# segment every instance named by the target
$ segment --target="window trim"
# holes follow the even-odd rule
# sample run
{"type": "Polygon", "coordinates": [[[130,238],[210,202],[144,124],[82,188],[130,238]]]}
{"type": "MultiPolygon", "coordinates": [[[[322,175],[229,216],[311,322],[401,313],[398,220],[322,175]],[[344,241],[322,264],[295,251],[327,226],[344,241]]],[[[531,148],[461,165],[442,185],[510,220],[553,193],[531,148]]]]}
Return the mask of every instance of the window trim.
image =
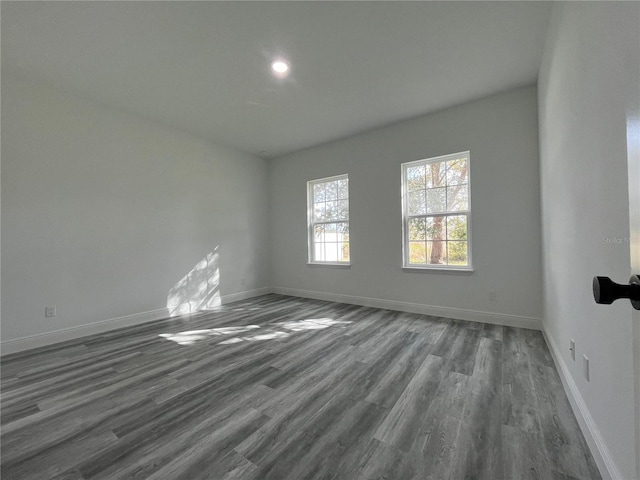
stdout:
{"type": "MultiPolygon", "coordinates": [[[[346,222],[351,226],[350,217],[350,202],[349,173],[322,178],[307,181],[307,224],[308,256],[307,264],[315,266],[346,267],[350,267],[351,263],[351,239],[349,235],[349,261],[344,262],[336,261],[320,261],[314,259],[314,235],[313,233],[314,225],[326,223],[336,223],[336,221],[317,222],[313,223],[313,186],[316,184],[329,182],[344,179],[348,180],[348,195],[347,199],[349,202],[349,217],[346,222]]],[[[344,220],[342,220],[337,223],[344,223],[344,220]]]]}
{"type": "Polygon", "coordinates": [[[472,251],[471,177],[471,170],[470,151],[463,151],[444,155],[407,162],[401,164],[401,196],[402,224],[402,269],[407,271],[412,270],[416,270],[438,272],[473,272],[472,251]],[[444,216],[460,214],[465,214],[467,217],[467,245],[468,265],[464,266],[456,265],[418,265],[409,263],[409,253],[408,222],[410,218],[417,217],[424,217],[427,215],[408,215],[408,193],[406,172],[409,167],[416,165],[424,165],[439,162],[444,162],[462,157],[460,156],[465,156],[467,160],[467,172],[468,210],[459,212],[444,212],[427,214],[430,216],[440,215],[444,216]]]}

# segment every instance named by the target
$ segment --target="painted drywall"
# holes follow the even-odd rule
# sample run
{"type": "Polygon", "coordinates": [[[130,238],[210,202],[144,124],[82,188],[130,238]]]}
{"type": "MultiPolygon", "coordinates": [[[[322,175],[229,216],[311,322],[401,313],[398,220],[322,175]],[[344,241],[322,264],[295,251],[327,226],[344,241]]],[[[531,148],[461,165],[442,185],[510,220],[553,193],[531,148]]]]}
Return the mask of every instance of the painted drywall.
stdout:
{"type": "Polygon", "coordinates": [[[115,318],[165,315],[170,290],[178,303],[198,303],[214,299],[263,288],[269,285],[267,213],[267,165],[263,160],[136,117],[54,91],[48,87],[11,74],[5,68],[2,80],[2,342],[59,331],[87,331],[76,328],[115,318]],[[46,305],[57,305],[57,317],[44,318],[46,305]],[[200,271],[178,284],[199,263],[200,271]]]}
{"type": "Polygon", "coordinates": [[[568,2],[555,5],[539,80],[540,149],[543,247],[544,328],[547,336],[556,347],[559,362],[566,370],[575,395],[584,406],[583,416],[587,419],[587,439],[599,450],[602,473],[624,479],[638,478],[635,468],[635,456],[639,452],[634,437],[634,413],[631,312],[630,303],[619,301],[610,306],[595,305],[591,290],[591,278],[596,275],[608,276],[621,283],[629,278],[629,225],[627,172],[626,117],[629,95],[638,102],[637,84],[639,45],[640,5],[636,2],[568,2]],[[590,361],[590,382],[584,378],[581,359],[585,353],[590,361]],[[570,338],[575,339],[577,362],[572,360],[568,349],[570,338]],[[635,77],[635,91],[629,91],[635,77]]]}
{"type": "Polygon", "coordinates": [[[532,326],[541,316],[541,259],[537,117],[537,95],[535,87],[525,87],[272,160],[270,167],[271,282],[278,291],[371,303],[372,299],[392,301],[395,309],[409,304],[415,311],[426,305],[426,311],[450,312],[454,315],[469,312],[499,313],[503,319],[524,319],[532,326]],[[474,271],[471,275],[402,270],[401,195],[401,163],[470,150],[473,255],[474,271]],[[351,268],[307,265],[307,228],[306,181],[349,173],[351,268]],[[489,291],[497,292],[497,301],[489,301],[489,291]]]}

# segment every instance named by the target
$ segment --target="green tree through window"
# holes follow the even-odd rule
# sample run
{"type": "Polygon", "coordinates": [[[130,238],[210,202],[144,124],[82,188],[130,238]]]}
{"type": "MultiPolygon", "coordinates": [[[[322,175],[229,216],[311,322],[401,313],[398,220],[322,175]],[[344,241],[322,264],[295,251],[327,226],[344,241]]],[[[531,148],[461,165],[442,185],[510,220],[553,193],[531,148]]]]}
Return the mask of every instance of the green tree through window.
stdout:
{"type": "Polygon", "coordinates": [[[470,257],[469,220],[470,216],[469,193],[469,152],[462,153],[402,164],[403,180],[403,207],[404,265],[408,267],[443,268],[471,268],[470,257]]]}
{"type": "Polygon", "coordinates": [[[308,182],[308,196],[309,262],[314,263],[329,263],[348,264],[350,260],[349,219],[349,201],[348,174],[334,177],[320,179],[308,182]]]}

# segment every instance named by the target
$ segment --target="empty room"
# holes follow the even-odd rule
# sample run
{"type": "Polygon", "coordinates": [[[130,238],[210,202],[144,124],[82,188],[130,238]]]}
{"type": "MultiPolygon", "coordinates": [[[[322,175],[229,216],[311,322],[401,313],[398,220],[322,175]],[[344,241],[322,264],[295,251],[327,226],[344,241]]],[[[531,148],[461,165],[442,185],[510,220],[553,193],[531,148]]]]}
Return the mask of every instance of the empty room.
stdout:
{"type": "Polygon", "coordinates": [[[1,330],[0,474],[6,480],[172,479],[269,480],[335,479],[640,480],[640,2],[168,1],[1,1],[1,330]]]}

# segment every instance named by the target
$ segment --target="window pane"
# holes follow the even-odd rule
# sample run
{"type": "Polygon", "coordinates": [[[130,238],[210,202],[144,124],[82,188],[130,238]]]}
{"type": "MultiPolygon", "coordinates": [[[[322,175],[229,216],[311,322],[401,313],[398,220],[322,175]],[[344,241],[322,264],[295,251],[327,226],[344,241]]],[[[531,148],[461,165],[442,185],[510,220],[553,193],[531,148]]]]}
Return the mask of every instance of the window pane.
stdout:
{"type": "Polygon", "coordinates": [[[409,242],[409,264],[426,264],[426,250],[424,242],[409,242]]]}
{"type": "Polygon", "coordinates": [[[455,185],[467,183],[467,163],[465,158],[461,158],[447,162],[447,185],[455,185]]]}
{"type": "Polygon", "coordinates": [[[426,240],[426,222],[425,218],[413,218],[408,221],[409,236],[409,240],[426,240]]]}
{"type": "Polygon", "coordinates": [[[348,220],[349,216],[349,205],[348,200],[340,200],[336,202],[337,207],[336,214],[336,219],[341,220],[348,220]]]}
{"type": "Polygon", "coordinates": [[[405,188],[403,203],[403,236],[405,243],[406,265],[441,266],[459,266],[470,267],[469,244],[470,227],[469,168],[470,164],[468,151],[463,153],[443,156],[435,159],[403,164],[403,184],[405,188]]]}
{"type": "Polygon", "coordinates": [[[446,231],[445,216],[434,216],[432,217],[426,217],[426,240],[446,240],[446,231]]]}
{"type": "Polygon", "coordinates": [[[341,199],[347,199],[348,197],[348,180],[346,179],[342,179],[337,181],[338,187],[338,198],[341,199]]]}
{"type": "Polygon", "coordinates": [[[426,213],[425,194],[425,190],[409,192],[408,197],[408,215],[417,215],[426,213]]]}
{"type": "Polygon", "coordinates": [[[468,243],[464,241],[454,241],[450,242],[447,242],[448,252],[448,261],[450,265],[468,265],[468,254],[467,247],[468,243]]]}
{"type": "Polygon", "coordinates": [[[446,167],[445,162],[433,162],[426,165],[426,184],[427,188],[436,188],[441,186],[445,186],[446,182],[446,167]]]}
{"type": "Polygon", "coordinates": [[[468,185],[459,185],[451,187],[447,187],[447,211],[463,211],[468,210],[468,185]]]}
{"type": "Polygon", "coordinates": [[[325,201],[325,190],[324,185],[322,182],[321,184],[317,184],[313,185],[313,199],[314,203],[323,202],[325,201]]]}
{"type": "Polygon", "coordinates": [[[324,221],[326,216],[326,209],[324,201],[323,203],[314,203],[313,221],[324,221]]]}
{"type": "Polygon", "coordinates": [[[424,164],[419,166],[414,166],[406,168],[407,189],[408,191],[421,190],[425,189],[426,185],[425,180],[425,168],[424,164]]]}
{"type": "Polygon", "coordinates": [[[338,218],[337,214],[338,214],[337,202],[333,201],[335,202],[326,202],[326,207],[325,220],[329,221],[332,220],[337,220],[338,218]]]}
{"type": "Polygon", "coordinates": [[[467,240],[467,215],[457,215],[453,216],[447,216],[447,240],[467,240]]]}
{"type": "Polygon", "coordinates": [[[427,241],[427,260],[426,258],[428,264],[446,264],[446,242],[442,241],[427,241]]]}
{"type": "Polygon", "coordinates": [[[342,235],[342,238],[348,241],[349,233],[349,223],[343,222],[344,223],[340,223],[336,224],[336,229],[338,233],[342,235]]]}
{"type": "Polygon", "coordinates": [[[338,244],[336,243],[326,243],[324,244],[325,248],[325,256],[324,261],[331,262],[337,262],[338,260],[338,244]]]}
{"type": "Polygon", "coordinates": [[[434,188],[426,191],[427,195],[426,199],[427,207],[427,213],[431,213],[442,212],[446,211],[446,188],[434,188]]]}
{"type": "Polygon", "coordinates": [[[313,181],[309,183],[308,195],[312,201],[309,221],[311,225],[310,238],[310,261],[327,262],[349,261],[350,248],[349,241],[349,218],[348,179],[346,175],[329,179],[313,181]]]}
{"type": "Polygon", "coordinates": [[[325,183],[325,200],[328,202],[337,200],[338,192],[338,186],[337,181],[333,181],[325,183]]]}
{"type": "Polygon", "coordinates": [[[345,242],[341,244],[339,244],[340,249],[339,254],[340,252],[340,257],[339,261],[346,262],[350,261],[349,242],[345,242]]]}

